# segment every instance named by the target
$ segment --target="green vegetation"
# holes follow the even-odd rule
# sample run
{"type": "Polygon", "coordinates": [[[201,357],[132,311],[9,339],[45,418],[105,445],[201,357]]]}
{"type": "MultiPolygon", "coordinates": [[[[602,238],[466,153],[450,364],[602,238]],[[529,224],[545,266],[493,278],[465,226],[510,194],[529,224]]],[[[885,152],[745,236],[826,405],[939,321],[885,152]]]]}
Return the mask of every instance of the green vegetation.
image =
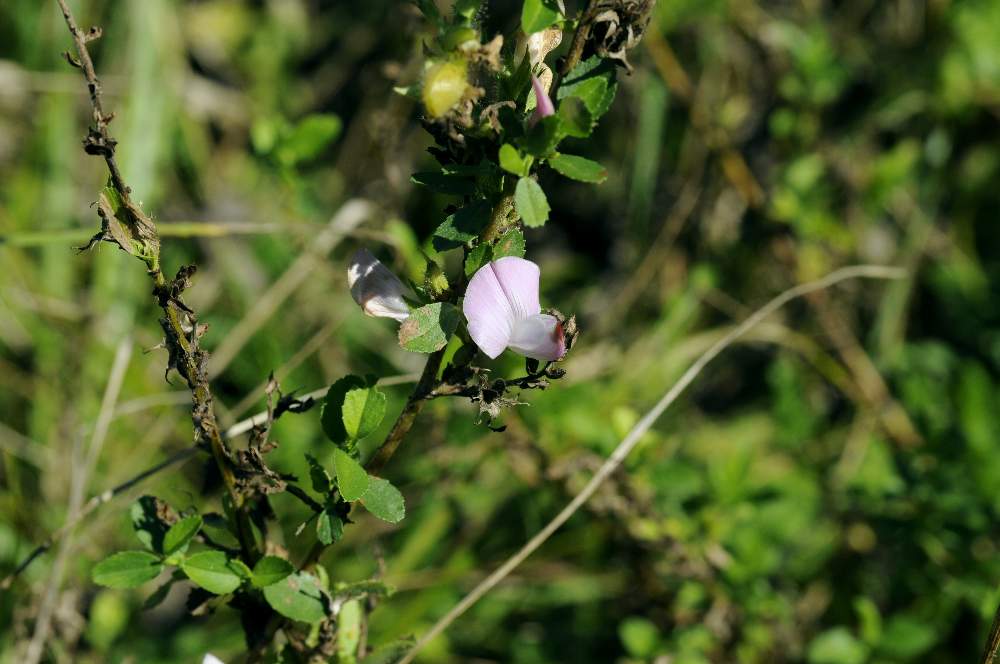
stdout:
{"type": "MultiPolygon", "coordinates": [[[[209,651],[228,663],[245,661],[244,625],[262,635],[275,625],[239,598],[256,598],[314,644],[325,638],[313,625],[338,612],[327,661],[391,662],[557,513],[693,360],[773,295],[851,263],[889,264],[908,271],[901,281],[853,281],[790,304],[713,363],[578,514],[420,655],[418,661],[886,664],[977,662],[1000,600],[1000,238],[994,217],[1000,206],[1000,2],[781,3],[661,0],[641,43],[620,63],[588,53],[554,87],[555,114],[525,122],[535,104],[527,65],[502,67],[476,100],[462,82],[475,71],[453,57],[464,45],[504,34],[510,60],[518,26],[540,31],[561,20],[557,2],[307,2],[80,0],[71,4],[81,27],[101,25],[104,35],[91,43],[124,181],[160,230],[159,262],[167,274],[196,263],[183,299],[196,311],[221,430],[276,405],[281,415],[265,433],[244,427],[228,441],[249,467],[267,454],[251,490],[268,497],[246,523],[268,523],[268,550],[246,563],[226,479],[209,454],[192,454],[191,393],[171,364],[143,259],[154,269],[148,246],[127,234],[133,213],[109,185],[104,163],[80,149],[92,114],[83,77],[60,56],[72,43],[55,1],[5,0],[0,8],[0,574],[4,579],[41,543],[56,541],[0,591],[0,662],[198,662],[209,651]],[[464,381],[472,359],[459,299],[467,279],[489,261],[519,255],[542,266],[542,301],[577,317],[581,335],[549,388],[508,391],[525,403],[491,410],[460,398],[411,399],[428,372],[464,381]],[[418,294],[406,324],[363,316],[344,279],[348,260],[366,246],[418,294]],[[517,107],[493,109],[500,130],[472,136],[456,114],[508,97],[517,107]],[[376,455],[400,413],[414,413],[412,430],[396,449],[376,455]],[[103,242],[76,254],[100,228],[99,208],[127,251],[103,242]],[[171,458],[172,465],[110,495],[102,493],[171,458]],[[281,398],[315,392],[316,408],[281,398]],[[467,140],[443,159],[453,131],[467,140]]],[[[509,351],[485,366],[524,389],[552,376],[509,351]]],[[[575,27],[568,23],[562,43],[546,60],[557,74],[575,27]]]]}

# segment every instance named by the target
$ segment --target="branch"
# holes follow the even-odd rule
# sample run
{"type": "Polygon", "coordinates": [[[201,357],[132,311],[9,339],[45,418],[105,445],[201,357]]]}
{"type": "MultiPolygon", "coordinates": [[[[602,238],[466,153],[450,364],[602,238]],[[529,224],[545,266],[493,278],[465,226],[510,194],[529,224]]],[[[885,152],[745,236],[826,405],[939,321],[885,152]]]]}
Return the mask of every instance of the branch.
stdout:
{"type": "Polygon", "coordinates": [[[379,472],[394,454],[411,428],[425,401],[431,397],[437,380],[437,373],[440,368],[445,349],[432,353],[428,358],[420,378],[403,409],[383,443],[369,460],[365,467],[367,471],[374,473],[379,472]]]}
{"type": "Polygon", "coordinates": [[[517,552],[479,584],[422,636],[399,664],[408,664],[413,661],[419,651],[446,629],[533,553],[593,496],[602,483],[617,470],[623,461],[662,414],[700,374],[713,359],[773,313],[792,300],[813,292],[828,288],[842,281],[858,278],[881,279],[899,279],[907,275],[905,271],[897,268],[871,265],[859,265],[836,270],[823,278],[797,286],[783,292],[759,309],[715,343],[694,362],[681,377],[629,432],[582,490],[540,531],[517,552]]]}
{"type": "Polygon", "coordinates": [[[95,127],[91,127],[84,143],[85,152],[103,157],[109,169],[112,187],[120,198],[122,215],[110,206],[102,193],[98,206],[105,227],[93,240],[111,239],[123,249],[141,258],[146,264],[154,285],[154,295],[164,314],[160,321],[170,358],[168,368],[177,370],[185,380],[192,395],[192,415],[197,443],[211,450],[234,508],[236,529],[245,561],[252,565],[259,556],[244,498],[237,488],[233,463],[219,430],[207,374],[208,354],[199,347],[199,338],[205,328],[199,325],[195,313],[180,300],[181,294],[189,284],[194,267],[181,268],[174,280],[167,282],[159,266],[159,240],[155,226],[130,199],[130,190],[123,180],[114,158],[117,143],[106,128],[113,117],[103,111],[100,86],[86,43],[101,36],[100,28],[93,28],[86,34],[80,31],[65,0],[57,0],[76,46],[79,62],[67,55],[67,61],[82,69],[88,85],[95,127]]]}

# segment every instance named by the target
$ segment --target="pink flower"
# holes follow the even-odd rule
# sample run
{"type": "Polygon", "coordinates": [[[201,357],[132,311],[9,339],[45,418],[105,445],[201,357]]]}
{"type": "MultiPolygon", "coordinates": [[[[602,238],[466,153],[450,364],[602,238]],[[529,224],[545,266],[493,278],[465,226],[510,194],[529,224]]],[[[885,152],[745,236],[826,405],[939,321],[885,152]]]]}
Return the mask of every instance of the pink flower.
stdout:
{"type": "Polygon", "coordinates": [[[355,252],[350,261],[348,269],[348,282],[353,299],[361,306],[367,315],[375,317],[386,317],[401,321],[409,317],[410,310],[403,296],[407,289],[398,278],[366,249],[362,248],[355,252]]]}
{"type": "Polygon", "coordinates": [[[532,115],[531,122],[533,124],[545,117],[551,116],[556,112],[553,104],[541,82],[536,76],[531,75],[532,86],[535,94],[536,104],[532,115]]]}
{"type": "Polygon", "coordinates": [[[495,358],[508,348],[529,358],[551,361],[560,359],[566,352],[564,332],[561,324],[555,316],[541,313],[539,301],[539,267],[533,262],[517,257],[503,257],[480,268],[471,279],[465,294],[463,310],[468,322],[468,331],[473,340],[488,357],[495,358]]]}

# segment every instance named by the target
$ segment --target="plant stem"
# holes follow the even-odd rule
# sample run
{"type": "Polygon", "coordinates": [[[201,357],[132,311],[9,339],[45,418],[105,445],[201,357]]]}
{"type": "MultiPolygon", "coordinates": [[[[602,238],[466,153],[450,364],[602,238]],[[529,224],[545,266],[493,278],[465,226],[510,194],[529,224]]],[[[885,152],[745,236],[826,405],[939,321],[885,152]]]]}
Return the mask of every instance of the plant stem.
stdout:
{"type": "MultiPolygon", "coordinates": [[[[154,284],[154,295],[165,315],[160,320],[170,358],[170,368],[176,369],[185,379],[192,395],[192,418],[198,444],[210,450],[216,462],[234,508],[234,528],[240,541],[244,561],[252,566],[259,556],[244,496],[238,489],[233,464],[218,427],[207,371],[208,354],[198,346],[199,330],[195,314],[177,299],[187,282],[179,275],[176,281],[168,283],[159,266],[159,238],[152,220],[143,219],[144,231],[152,235],[143,245],[143,258],[154,284]]],[[[93,28],[87,33],[81,32],[65,0],[57,0],[75,44],[79,62],[66,55],[70,63],[82,69],[87,83],[96,127],[91,129],[84,143],[86,152],[103,156],[110,173],[112,186],[131,213],[138,213],[138,208],[130,203],[130,188],[125,184],[114,157],[117,143],[107,129],[113,116],[104,114],[100,86],[86,43],[100,37],[101,29],[93,28]]]]}
{"type": "Polygon", "coordinates": [[[440,368],[445,350],[441,349],[429,356],[419,380],[403,409],[386,438],[365,466],[369,472],[379,472],[394,454],[412,426],[424,403],[432,393],[437,381],[437,374],[440,368]]]}

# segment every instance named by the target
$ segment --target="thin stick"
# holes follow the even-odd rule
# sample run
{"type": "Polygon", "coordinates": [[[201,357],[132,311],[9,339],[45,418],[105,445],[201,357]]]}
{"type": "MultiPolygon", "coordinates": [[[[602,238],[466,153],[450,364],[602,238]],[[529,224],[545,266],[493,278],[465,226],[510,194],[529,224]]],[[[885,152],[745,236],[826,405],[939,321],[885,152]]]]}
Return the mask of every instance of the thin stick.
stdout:
{"type": "Polygon", "coordinates": [[[446,629],[466,611],[507,576],[535,551],[585,503],[591,498],[600,486],[619,466],[661,415],[683,392],[712,360],[746,333],[788,302],[809,293],[828,288],[842,281],[858,278],[883,279],[899,279],[906,275],[905,271],[897,268],[871,265],[858,265],[837,270],[821,279],[796,286],[778,295],[721,338],[700,356],[658,402],[629,432],[582,490],[541,530],[516,553],[479,584],[420,638],[399,664],[410,664],[421,649],[446,629]]]}

